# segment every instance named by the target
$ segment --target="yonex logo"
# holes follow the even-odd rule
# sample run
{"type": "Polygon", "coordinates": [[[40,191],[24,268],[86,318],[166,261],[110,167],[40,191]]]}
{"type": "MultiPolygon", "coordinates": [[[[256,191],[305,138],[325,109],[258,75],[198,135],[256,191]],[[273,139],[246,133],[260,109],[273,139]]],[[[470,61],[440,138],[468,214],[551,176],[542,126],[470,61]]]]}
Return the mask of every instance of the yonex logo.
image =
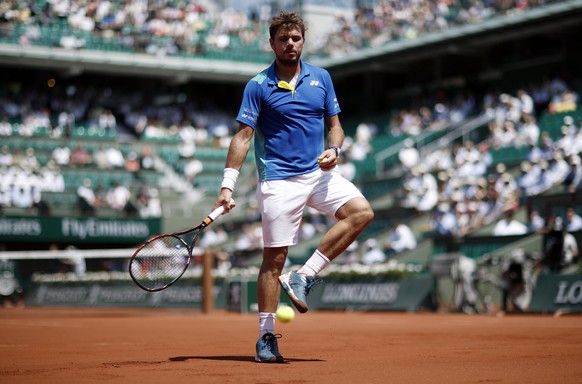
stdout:
{"type": "Polygon", "coordinates": [[[315,80],[312,80],[310,83],[311,86],[317,86],[319,85],[319,81],[315,80]]]}

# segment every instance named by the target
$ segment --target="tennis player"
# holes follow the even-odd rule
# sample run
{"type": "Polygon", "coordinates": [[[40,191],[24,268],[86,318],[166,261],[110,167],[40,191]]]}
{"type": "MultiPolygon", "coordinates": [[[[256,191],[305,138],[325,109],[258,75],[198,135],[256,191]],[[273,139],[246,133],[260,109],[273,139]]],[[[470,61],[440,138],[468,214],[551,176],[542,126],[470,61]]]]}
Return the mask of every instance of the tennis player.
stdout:
{"type": "Polygon", "coordinates": [[[269,30],[269,42],[275,56],[274,62],[246,84],[237,120],[239,127],[229,146],[222,185],[215,207],[223,205],[227,213],[239,173],[249,151],[254,136],[255,152],[259,178],[256,194],[261,214],[264,243],[263,259],[258,278],[259,339],[256,345],[256,361],[264,363],[283,363],[284,359],[279,352],[277,340],[281,335],[275,333],[275,315],[282,286],[298,311],[304,314],[308,309],[306,298],[312,286],[320,282],[316,277],[329,263],[349,246],[371,221],[374,215],[369,203],[353,184],[341,176],[336,167],[344,137],[344,132],[338,117],[340,110],[330,75],[327,71],[301,60],[306,28],[300,14],[283,11],[272,19],[269,30]],[[282,274],[289,246],[297,244],[304,210],[307,205],[337,220],[322,239],[316,251],[299,270],[282,274]]]}

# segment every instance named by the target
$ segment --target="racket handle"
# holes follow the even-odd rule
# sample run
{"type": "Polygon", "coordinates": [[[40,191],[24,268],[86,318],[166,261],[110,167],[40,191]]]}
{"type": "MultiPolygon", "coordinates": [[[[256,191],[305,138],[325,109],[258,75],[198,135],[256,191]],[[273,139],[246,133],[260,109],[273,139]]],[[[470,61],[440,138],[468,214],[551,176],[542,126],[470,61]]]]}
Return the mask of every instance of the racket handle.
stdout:
{"type": "Polygon", "coordinates": [[[208,216],[208,217],[211,221],[211,222],[215,220],[221,215],[222,215],[224,211],[224,207],[223,206],[219,206],[219,207],[213,210],[208,216]]]}

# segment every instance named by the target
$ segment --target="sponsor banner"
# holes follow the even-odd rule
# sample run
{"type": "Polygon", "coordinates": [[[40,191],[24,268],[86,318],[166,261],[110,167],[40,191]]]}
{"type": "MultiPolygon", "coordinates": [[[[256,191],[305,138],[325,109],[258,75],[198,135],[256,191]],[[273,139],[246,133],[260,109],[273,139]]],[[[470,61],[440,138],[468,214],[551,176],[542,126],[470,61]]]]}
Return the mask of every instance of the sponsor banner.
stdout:
{"type": "Polygon", "coordinates": [[[528,310],[530,312],[555,312],[559,310],[577,312],[582,312],[582,274],[569,275],[549,274],[541,274],[537,278],[528,310]]]}
{"type": "MultiPolygon", "coordinates": [[[[203,299],[202,285],[196,284],[178,283],[160,292],[147,292],[129,282],[127,283],[55,283],[51,284],[45,283],[34,285],[26,297],[26,304],[30,306],[71,306],[94,307],[157,307],[180,308],[201,308],[203,299]]],[[[224,308],[224,302],[222,295],[222,283],[214,287],[214,294],[215,308],[224,308]]]]}
{"type": "Polygon", "coordinates": [[[331,309],[377,310],[396,310],[415,311],[423,308],[432,310],[432,294],[435,280],[430,276],[414,276],[394,280],[380,281],[368,281],[364,279],[356,281],[326,280],[324,285],[314,287],[308,299],[310,308],[331,309]]]}
{"type": "Polygon", "coordinates": [[[48,242],[60,242],[65,241],[70,243],[85,242],[132,243],[138,243],[160,232],[161,222],[160,218],[142,219],[127,219],[123,218],[115,219],[97,218],[53,217],[18,217],[2,216],[0,220],[0,237],[5,241],[48,242]]]}

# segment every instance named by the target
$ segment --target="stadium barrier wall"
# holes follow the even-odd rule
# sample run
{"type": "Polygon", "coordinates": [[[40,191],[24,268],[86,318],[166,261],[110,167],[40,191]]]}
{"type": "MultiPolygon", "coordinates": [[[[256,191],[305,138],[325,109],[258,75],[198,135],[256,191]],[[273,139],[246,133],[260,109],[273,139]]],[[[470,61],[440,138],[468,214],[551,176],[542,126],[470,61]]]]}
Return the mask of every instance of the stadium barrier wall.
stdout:
{"type": "MultiPolygon", "coordinates": [[[[32,282],[24,300],[27,306],[55,307],[59,306],[102,307],[203,308],[203,295],[202,280],[182,279],[168,289],[159,292],[151,293],[140,289],[132,281],[100,282],[32,282]]],[[[362,278],[346,280],[336,279],[326,279],[325,284],[314,287],[309,297],[310,309],[340,310],[409,311],[435,310],[437,305],[434,299],[438,288],[433,275],[420,275],[391,279],[368,279],[362,278]]],[[[582,274],[565,275],[555,274],[541,274],[537,278],[527,313],[582,312],[582,274]]],[[[258,311],[255,279],[237,278],[215,280],[213,296],[214,300],[214,308],[243,313],[258,311]]],[[[290,304],[288,298],[282,293],[281,303],[290,304]]]]}
{"type": "Polygon", "coordinates": [[[567,275],[553,274],[542,274],[537,278],[528,310],[530,312],[548,313],[565,312],[582,312],[582,274],[567,275]]]}

